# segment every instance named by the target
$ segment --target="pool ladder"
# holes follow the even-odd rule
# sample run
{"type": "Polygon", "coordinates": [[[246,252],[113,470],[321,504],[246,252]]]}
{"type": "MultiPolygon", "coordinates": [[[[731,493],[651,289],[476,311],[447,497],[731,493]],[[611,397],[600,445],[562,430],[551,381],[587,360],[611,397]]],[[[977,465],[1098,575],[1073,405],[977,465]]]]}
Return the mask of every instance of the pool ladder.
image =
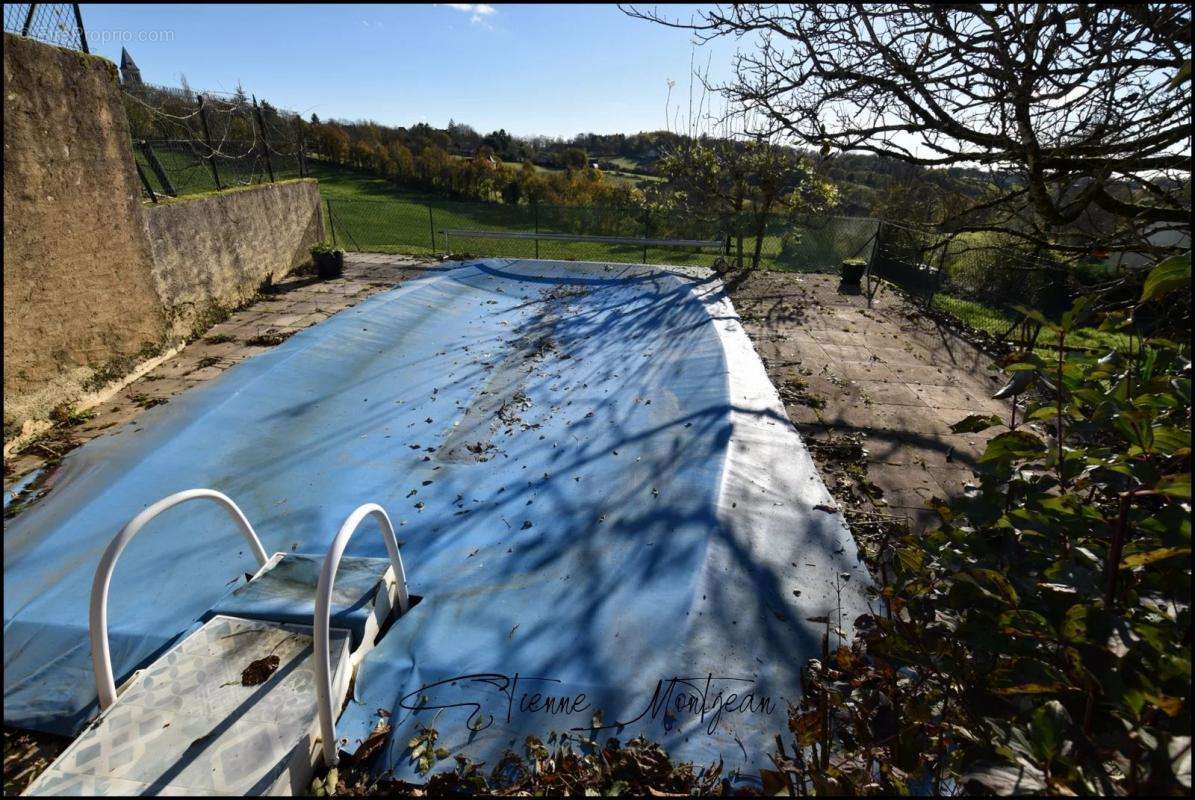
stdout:
{"type": "MultiPolygon", "coordinates": [[[[332,674],[329,642],[330,632],[331,597],[337,571],[347,544],[362,522],[372,515],[379,524],[397,585],[397,602],[400,614],[406,613],[410,604],[403,564],[393,526],[384,509],[374,502],[359,506],[349,515],[334,538],[324,558],[316,591],[313,630],[318,715],[325,763],[329,767],[338,764],[338,751],[335,727],[336,714],[333,705],[332,674]]],[[[100,708],[104,711],[116,702],[118,695],[113,674],[108,636],[107,600],[111,577],[121,552],[146,524],[168,509],[189,501],[203,499],[213,501],[227,512],[248,543],[261,571],[270,560],[258,536],[242,511],[229,497],[215,490],[198,488],[178,492],[156,502],[135,516],[113,539],[102,555],[93,580],[89,614],[89,631],[92,662],[95,674],[100,708]]]]}

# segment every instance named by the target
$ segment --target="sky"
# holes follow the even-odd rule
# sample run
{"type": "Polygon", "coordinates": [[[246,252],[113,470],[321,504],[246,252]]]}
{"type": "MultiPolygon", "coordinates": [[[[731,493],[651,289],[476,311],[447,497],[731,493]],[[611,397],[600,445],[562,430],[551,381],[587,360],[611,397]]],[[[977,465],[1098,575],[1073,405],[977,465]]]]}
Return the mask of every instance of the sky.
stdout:
{"type": "MultiPolygon", "coordinates": [[[[690,33],[630,18],[613,5],[510,5],[492,4],[388,5],[81,5],[91,51],[119,63],[121,47],[127,47],[147,82],[177,86],[182,74],[193,89],[232,91],[240,81],[246,91],[279,107],[326,118],[367,119],[391,125],[466,123],[483,133],[502,128],[513,134],[570,137],[579,133],[637,132],[678,126],[676,111],[687,112],[692,60],[715,76],[728,76],[735,42],[723,41],[694,48],[690,33]],[[665,110],[672,80],[672,125],[665,110]]],[[[698,6],[669,6],[666,14],[687,18],[698,6]]]]}

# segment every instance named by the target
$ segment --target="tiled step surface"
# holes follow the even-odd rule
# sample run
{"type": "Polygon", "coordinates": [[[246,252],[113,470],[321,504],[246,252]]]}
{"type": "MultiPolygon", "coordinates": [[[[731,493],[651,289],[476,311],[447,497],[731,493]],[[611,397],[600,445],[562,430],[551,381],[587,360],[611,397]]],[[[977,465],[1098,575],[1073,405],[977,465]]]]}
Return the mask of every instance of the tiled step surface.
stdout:
{"type": "MultiPolygon", "coordinates": [[[[262,573],[215,604],[208,616],[221,615],[291,624],[310,624],[314,613],[316,590],[324,556],[289,553],[276,555],[262,573]]],[[[396,585],[389,558],[346,557],[340,561],[333,587],[330,609],[331,626],[351,631],[354,652],[364,643],[372,646],[372,639],[392,607],[396,596],[396,585]]]]}
{"type": "MultiPolygon", "coordinates": [[[[133,678],[116,703],[96,720],[27,791],[26,795],[266,794],[301,793],[307,789],[318,744],[318,723],[311,627],[216,616],[133,678]],[[243,686],[243,672],[252,662],[277,655],[279,665],[263,684],[243,686]]],[[[334,701],[342,700],[348,684],[349,632],[333,628],[331,638],[334,701]]]]}

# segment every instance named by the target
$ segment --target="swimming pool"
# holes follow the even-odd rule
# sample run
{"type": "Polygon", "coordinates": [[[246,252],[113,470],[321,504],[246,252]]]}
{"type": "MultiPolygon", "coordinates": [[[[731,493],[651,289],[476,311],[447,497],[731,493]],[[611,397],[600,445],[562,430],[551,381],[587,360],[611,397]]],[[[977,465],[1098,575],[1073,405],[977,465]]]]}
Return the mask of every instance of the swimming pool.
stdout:
{"type": "MultiPolygon", "coordinates": [[[[345,516],[362,502],[380,502],[396,524],[412,593],[423,597],[365,659],[338,729],[350,750],[383,719],[395,729],[383,762],[404,772],[406,742],[420,725],[437,728],[443,746],[489,762],[527,735],[599,726],[624,740],[644,732],[680,758],[742,764],[784,730],[804,659],[819,656],[826,626],[846,628],[867,608],[868,578],[856,546],[714,275],[646,266],[485,259],[435,271],[340,313],[67,456],[49,494],[11,521],[5,533],[5,720],[9,725],[74,734],[95,713],[95,692],[87,646],[87,594],[98,557],[115,532],[138,511],[166,494],[201,485],[226,493],[243,508],[269,551],[323,552],[345,516]]],[[[115,672],[126,675],[190,627],[254,562],[217,510],[190,508],[156,522],[121,556],[108,599],[115,672]]],[[[349,546],[352,555],[385,555],[380,537],[361,533],[349,546]]]]}

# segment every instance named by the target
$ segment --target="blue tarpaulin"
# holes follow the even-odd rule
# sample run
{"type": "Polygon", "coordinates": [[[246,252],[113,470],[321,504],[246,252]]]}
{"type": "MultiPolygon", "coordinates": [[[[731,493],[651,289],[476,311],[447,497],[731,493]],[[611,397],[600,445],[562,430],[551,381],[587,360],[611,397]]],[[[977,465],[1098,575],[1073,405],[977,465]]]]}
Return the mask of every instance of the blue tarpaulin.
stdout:
{"type": "MultiPolygon", "coordinates": [[[[322,555],[345,516],[364,501],[383,504],[396,525],[411,592],[423,598],[365,658],[338,731],[350,751],[383,719],[394,729],[382,766],[409,773],[405,744],[419,726],[435,727],[448,748],[491,763],[526,735],[601,726],[598,736],[648,734],[682,758],[754,766],[786,723],[786,702],[797,697],[800,666],[867,610],[866,579],[855,545],[715,277],[640,266],[491,260],[439,269],[349,309],[68,455],[46,496],[9,522],[4,537],[5,721],[20,727],[74,734],[94,714],[96,693],[87,648],[87,602],[92,575],[104,546],[135,513],[171,492],[202,486],[225,492],[241,506],[268,550],[322,555]]],[[[117,674],[128,674],[202,617],[255,562],[220,510],[193,504],[165,513],[124,551],[113,579],[109,604],[112,655],[117,674]]],[[[365,525],[347,549],[351,555],[385,557],[378,531],[365,525]]]]}

